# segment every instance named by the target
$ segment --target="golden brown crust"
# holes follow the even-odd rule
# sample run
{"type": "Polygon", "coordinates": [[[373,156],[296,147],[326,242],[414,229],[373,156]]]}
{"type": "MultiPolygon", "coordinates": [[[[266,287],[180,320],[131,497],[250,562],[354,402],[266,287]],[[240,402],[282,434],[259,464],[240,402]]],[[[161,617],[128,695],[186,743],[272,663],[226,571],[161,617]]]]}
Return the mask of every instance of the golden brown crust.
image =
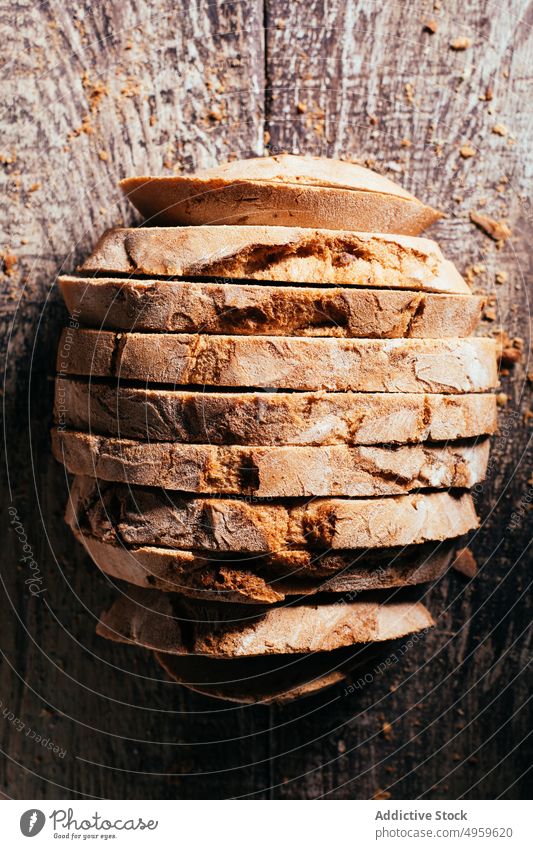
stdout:
{"type": "Polygon", "coordinates": [[[81,266],[82,271],[113,273],[142,274],[151,276],[206,277],[326,284],[462,294],[470,295],[469,288],[453,264],[445,259],[436,243],[425,238],[346,231],[320,230],[290,227],[246,226],[206,226],[202,227],[184,227],[120,229],[109,230],[103,234],[91,255],[81,266]]]}
{"type": "Polygon", "coordinates": [[[169,548],[235,552],[274,553],[280,549],[310,547],[320,549],[384,548],[447,539],[464,534],[479,525],[472,498],[469,494],[441,492],[368,499],[316,498],[306,501],[292,499],[286,502],[280,500],[258,501],[236,498],[193,497],[156,489],[134,488],[124,484],[114,484],[77,477],[72,487],[67,522],[76,527],[76,516],[83,515],[87,532],[105,541],[121,541],[127,546],[157,545],[169,548]]]}
{"type": "Polygon", "coordinates": [[[241,335],[285,335],[383,338],[423,338],[460,337],[470,335],[478,325],[484,300],[475,296],[435,294],[400,290],[317,288],[230,283],[93,278],[63,276],[58,279],[68,310],[86,325],[118,330],[139,330],[241,335]]]}
{"type": "Polygon", "coordinates": [[[454,395],[344,393],[192,392],[138,388],[57,378],[56,383],[55,418],[60,426],[131,438],[192,443],[256,445],[304,445],[414,443],[430,440],[441,441],[472,437],[496,431],[496,401],[494,395],[454,395]]]}
{"type": "Polygon", "coordinates": [[[197,445],[140,441],[112,438],[79,432],[54,429],[52,433],[52,449],[55,457],[73,474],[144,486],[156,486],[193,493],[249,495],[257,497],[354,496],[396,495],[422,488],[470,488],[484,478],[488,460],[489,443],[487,439],[471,444],[448,443],[444,446],[356,447],[339,446],[317,447],[261,447],[197,445]]]}
{"type": "Polygon", "coordinates": [[[416,235],[440,218],[440,213],[423,204],[395,183],[370,170],[354,164],[331,159],[283,154],[277,157],[242,160],[200,171],[190,176],[128,178],[121,181],[121,188],[136,207],[152,223],[172,225],[181,224],[254,224],[323,227],[416,235]]]}
{"type": "Polygon", "coordinates": [[[454,393],[485,391],[497,385],[496,342],[490,338],[420,340],[416,339],[366,340],[293,337],[206,336],[195,334],[165,334],[117,333],[79,328],[74,334],[69,328],[63,332],[58,355],[58,369],[69,374],[139,380],[145,382],[228,387],[265,387],[304,390],[352,390],[365,392],[454,393]],[[68,358],[62,354],[70,338],[71,342],[68,358]]]}

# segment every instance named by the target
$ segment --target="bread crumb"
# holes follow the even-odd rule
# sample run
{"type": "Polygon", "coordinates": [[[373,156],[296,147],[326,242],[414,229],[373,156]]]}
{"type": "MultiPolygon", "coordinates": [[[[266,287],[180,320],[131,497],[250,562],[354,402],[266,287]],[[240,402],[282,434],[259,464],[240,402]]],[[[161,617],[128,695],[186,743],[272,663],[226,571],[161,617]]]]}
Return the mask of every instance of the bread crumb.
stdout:
{"type": "Polygon", "coordinates": [[[388,722],[384,721],[382,725],[382,733],[384,738],[389,741],[392,739],[393,733],[392,725],[388,722]]]}
{"type": "Polygon", "coordinates": [[[35,183],[33,183],[29,188],[29,192],[34,193],[32,192],[38,191],[41,187],[41,183],[37,182],[35,183]]]}
{"type": "Polygon", "coordinates": [[[150,126],[154,126],[157,122],[157,118],[155,115],[151,115],[149,119],[149,122],[150,126]]]}
{"type": "Polygon", "coordinates": [[[299,114],[303,114],[307,112],[307,104],[304,102],[300,101],[297,105],[297,111],[299,114]]]}
{"type": "Polygon", "coordinates": [[[501,124],[495,124],[492,129],[492,133],[503,137],[508,135],[509,130],[508,129],[505,125],[501,124]]]}
{"type": "Polygon", "coordinates": [[[414,88],[411,82],[405,84],[404,89],[407,101],[412,104],[414,101],[414,88]]]}
{"type": "Polygon", "coordinates": [[[507,367],[513,366],[521,360],[522,353],[520,348],[513,346],[502,348],[501,353],[499,358],[499,362],[500,366],[507,367]]]}
{"type": "Polygon", "coordinates": [[[476,560],[469,547],[464,547],[456,552],[455,560],[452,565],[453,568],[468,578],[474,578],[477,574],[478,569],[476,560]]]}
{"type": "Polygon", "coordinates": [[[342,754],[346,752],[346,745],[344,741],[343,740],[339,740],[337,744],[337,749],[340,754],[342,754]]]}
{"type": "Polygon", "coordinates": [[[493,90],[491,86],[487,86],[484,96],[484,100],[489,102],[493,100],[493,90]]]}
{"type": "Polygon", "coordinates": [[[0,253],[0,257],[3,263],[3,269],[4,273],[8,276],[12,276],[16,267],[18,260],[17,256],[8,252],[0,253]]]}
{"type": "Polygon", "coordinates": [[[425,22],[423,26],[423,31],[434,35],[437,31],[438,27],[437,20],[432,19],[425,22]]]}
{"type": "Polygon", "coordinates": [[[465,159],[473,157],[476,155],[476,151],[470,144],[466,143],[458,150],[462,158],[465,159]]]}
{"type": "Polygon", "coordinates": [[[471,210],[470,215],[470,220],[477,226],[493,239],[497,241],[504,241],[512,235],[512,231],[504,220],[497,221],[489,216],[471,210]]]}
{"type": "Polygon", "coordinates": [[[83,87],[85,89],[87,98],[89,102],[90,112],[95,113],[99,110],[102,98],[108,94],[108,88],[102,81],[98,80],[93,82],[90,78],[89,74],[86,70],[81,78],[83,87]]]}
{"type": "Polygon", "coordinates": [[[412,144],[410,140],[406,138],[405,138],[401,140],[401,147],[407,148],[411,147],[412,144]]]}
{"type": "Polygon", "coordinates": [[[462,51],[467,49],[472,46],[472,39],[467,37],[460,37],[453,40],[450,44],[450,48],[455,51],[462,51]]]}
{"type": "Polygon", "coordinates": [[[505,407],[508,401],[508,395],[505,393],[501,392],[496,395],[496,402],[499,407],[505,407]]]}
{"type": "Polygon", "coordinates": [[[375,800],[387,800],[391,798],[391,794],[387,791],[380,788],[378,788],[375,792],[373,796],[374,801],[375,800]]]}
{"type": "Polygon", "coordinates": [[[107,161],[108,159],[108,155],[106,151],[104,150],[100,150],[98,153],[99,159],[103,161],[107,161]]]}
{"type": "Polygon", "coordinates": [[[483,316],[484,319],[490,321],[495,321],[497,316],[496,317],[496,312],[494,308],[490,306],[489,306],[484,309],[483,316]]]}
{"type": "Polygon", "coordinates": [[[507,272],[503,271],[498,271],[495,275],[495,280],[497,284],[503,284],[507,282],[508,280],[508,276],[507,272]]]}
{"type": "Polygon", "coordinates": [[[220,122],[222,119],[222,114],[219,109],[213,108],[208,113],[208,118],[212,121],[216,122],[220,122]]]}

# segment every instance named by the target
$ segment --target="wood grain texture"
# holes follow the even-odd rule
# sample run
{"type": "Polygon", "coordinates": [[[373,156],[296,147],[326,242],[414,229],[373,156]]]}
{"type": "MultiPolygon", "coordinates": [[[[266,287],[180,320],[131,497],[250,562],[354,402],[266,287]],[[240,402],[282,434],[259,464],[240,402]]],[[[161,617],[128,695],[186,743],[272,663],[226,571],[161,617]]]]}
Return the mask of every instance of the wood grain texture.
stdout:
{"type": "Polygon", "coordinates": [[[526,280],[532,214],[524,195],[533,165],[532,133],[526,105],[531,76],[533,6],[524,0],[448,2],[436,12],[428,2],[378,4],[366,0],[209,2],[164,0],[63,4],[50,0],[42,4],[4,5],[1,20],[3,38],[2,237],[2,336],[6,351],[5,419],[8,484],[3,512],[4,538],[0,737],[0,793],[13,798],[208,798],[237,796],[267,798],[369,798],[381,789],[395,798],[525,797],[528,763],[525,665],[529,655],[527,591],[528,506],[533,496],[525,453],[527,445],[529,307],[526,280]],[[496,296],[496,321],[485,324],[484,333],[500,326],[525,340],[522,360],[502,382],[507,397],[486,483],[475,492],[483,523],[471,544],[482,569],[475,583],[453,574],[439,583],[426,600],[437,620],[437,629],[390,660],[388,674],[375,674],[372,685],[332,691],[283,708],[238,708],[183,692],[142,652],[105,643],[94,635],[95,619],[114,593],[62,525],[66,483],[62,469],[50,458],[48,434],[55,349],[65,314],[54,282],[58,273],[72,271],[105,227],[136,220],[115,185],[120,177],[137,173],[173,173],[263,151],[264,131],[268,150],[350,156],[369,162],[448,215],[431,233],[461,270],[484,265],[473,286],[496,296]],[[468,220],[471,209],[509,221],[514,234],[500,249],[468,220]],[[66,750],[63,757],[34,742],[34,732],[66,750]],[[455,53],[448,44],[460,35],[472,38],[470,49],[455,53]],[[33,597],[25,581],[32,575],[45,592],[33,597]],[[439,24],[434,36],[422,30],[429,17],[439,24]],[[459,149],[468,143],[475,154],[464,159],[459,149]],[[508,282],[495,286],[495,274],[504,271],[508,282]],[[508,127],[507,136],[492,132],[496,124],[508,127]],[[392,724],[392,734],[382,735],[383,722],[392,724]]]}

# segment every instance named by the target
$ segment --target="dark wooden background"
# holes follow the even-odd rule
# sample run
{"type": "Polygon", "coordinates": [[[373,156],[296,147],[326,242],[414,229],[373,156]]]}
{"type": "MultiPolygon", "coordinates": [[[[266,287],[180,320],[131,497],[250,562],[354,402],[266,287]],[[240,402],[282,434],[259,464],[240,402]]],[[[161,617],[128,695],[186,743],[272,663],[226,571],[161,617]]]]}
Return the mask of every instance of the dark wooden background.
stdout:
{"type": "Polygon", "coordinates": [[[531,754],[527,709],[530,611],[527,602],[532,481],[527,459],[530,302],[526,283],[532,230],[527,194],[533,166],[531,95],[533,5],[524,0],[374,2],[370,0],[209,2],[202,0],[3,1],[2,22],[2,335],[5,348],[5,451],[9,474],[2,507],[0,719],[0,793],[13,798],[205,798],[228,797],[285,798],[437,798],[524,797],[531,754]],[[147,654],[104,642],[94,635],[95,620],[111,592],[61,522],[67,486],[62,469],[50,458],[48,436],[55,348],[65,313],[54,281],[59,271],[73,269],[106,227],[136,220],[117,189],[117,179],[130,174],[178,172],[267,151],[307,152],[365,160],[448,214],[433,234],[476,287],[497,296],[496,319],[483,325],[486,333],[500,328],[525,340],[522,360],[502,382],[507,397],[487,482],[476,495],[483,524],[471,543],[481,570],[473,583],[454,573],[432,590],[428,602],[438,622],[436,630],[407,653],[404,664],[355,695],[336,690],[285,708],[235,707],[193,695],[168,682],[147,654]],[[44,593],[33,598],[25,583],[29,571],[8,508],[15,508],[43,578],[44,593]],[[473,226],[468,217],[473,208],[510,223],[513,235],[501,248],[473,226]],[[34,741],[39,733],[66,751],[63,758],[34,741]],[[450,48],[458,37],[472,40],[465,51],[450,48]],[[495,274],[504,271],[508,281],[495,285],[495,274]],[[465,158],[459,151],[466,144],[475,154],[465,158]],[[506,136],[492,130],[501,123],[509,130],[506,136]],[[508,528],[513,510],[520,518],[508,528]]]}

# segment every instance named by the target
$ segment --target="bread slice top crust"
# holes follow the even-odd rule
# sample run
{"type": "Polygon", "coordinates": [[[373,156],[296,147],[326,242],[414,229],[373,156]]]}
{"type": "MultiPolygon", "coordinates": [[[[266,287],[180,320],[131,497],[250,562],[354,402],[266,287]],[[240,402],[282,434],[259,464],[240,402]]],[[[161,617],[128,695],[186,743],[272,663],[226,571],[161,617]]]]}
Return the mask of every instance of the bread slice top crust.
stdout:
{"type": "Polygon", "coordinates": [[[496,341],[492,338],[367,340],[295,337],[212,336],[195,334],[164,334],[118,333],[80,328],[74,331],[67,327],[63,332],[58,350],[57,367],[62,373],[98,377],[116,377],[152,383],[205,386],[294,389],[299,390],[354,390],[362,392],[455,393],[485,391],[497,385],[496,341]]]}
{"type": "Polygon", "coordinates": [[[415,292],[407,290],[392,290],[341,288],[316,288],[246,283],[132,279],[64,276],[59,278],[59,285],[69,313],[77,315],[80,322],[93,327],[121,330],[250,335],[322,336],[372,338],[424,338],[461,337],[471,335],[479,323],[485,298],[477,296],[415,292]]]}
{"type": "Polygon", "coordinates": [[[304,655],[277,655],[230,659],[220,659],[195,655],[174,655],[155,652],[154,657],[172,681],[185,687],[195,693],[240,704],[284,704],[299,698],[313,695],[346,680],[347,675],[355,668],[371,668],[376,659],[389,648],[396,646],[396,642],[385,642],[365,646],[304,655]]]}
{"type": "Polygon", "coordinates": [[[194,497],[160,489],[151,489],[76,477],[72,485],[66,521],[75,527],[81,515],[87,532],[105,541],[115,542],[120,539],[126,546],[158,545],[171,548],[272,554],[282,549],[310,547],[318,549],[383,548],[447,539],[464,534],[479,525],[472,498],[468,493],[436,492],[376,498],[325,498],[278,500],[256,500],[248,498],[194,497]]]}
{"type": "Polygon", "coordinates": [[[206,226],[196,227],[150,227],[133,229],[119,228],[106,231],[99,240],[92,254],[81,266],[81,271],[136,274],[177,277],[213,277],[374,287],[397,288],[459,294],[470,294],[470,289],[453,264],[445,259],[436,243],[428,239],[397,235],[272,226],[206,226]]]}
{"type": "Polygon", "coordinates": [[[254,157],[246,159],[234,160],[215,166],[199,170],[190,175],[167,177],[153,177],[143,176],[127,178],[120,181],[120,185],[125,194],[129,196],[129,189],[140,184],[144,180],[172,183],[176,186],[193,182],[205,182],[214,186],[221,183],[230,183],[240,180],[309,186],[362,190],[381,193],[412,200],[417,199],[398,184],[370,169],[354,163],[336,159],[306,155],[284,154],[268,157],[254,157]]]}
{"type": "Polygon", "coordinates": [[[197,445],[138,441],[56,429],[52,430],[52,448],[54,455],[71,473],[143,486],[157,486],[186,492],[267,497],[342,496],[360,497],[401,494],[423,488],[470,488],[483,479],[488,461],[489,439],[481,440],[474,444],[421,445],[394,447],[355,447],[339,446],[317,447],[262,447],[197,445]]]}
{"type": "Polygon", "coordinates": [[[297,224],[308,227],[324,226],[343,229],[348,225],[364,230],[417,234],[440,218],[441,213],[424,204],[396,183],[369,169],[353,163],[317,157],[283,154],[279,156],[239,160],[199,171],[189,176],[127,178],[120,183],[123,192],[145,217],[160,224],[254,223],[269,224],[297,224]]]}
{"type": "Polygon", "coordinates": [[[375,560],[368,554],[352,551],[321,555],[311,550],[289,550],[277,553],[275,557],[249,557],[243,560],[227,558],[207,553],[168,549],[155,546],[127,547],[119,543],[104,542],[92,535],[73,528],[74,533],[99,569],[110,577],[143,588],[177,593],[187,597],[224,603],[273,604],[294,596],[298,597],[327,593],[350,593],[415,585],[437,580],[445,573],[451,560],[453,546],[449,544],[432,544],[412,547],[406,551],[400,550],[375,560]]]}
{"type": "Polygon", "coordinates": [[[442,395],[383,393],[359,393],[207,392],[139,388],[121,384],[57,378],[54,410],[56,423],[60,426],[131,438],[189,443],[263,445],[267,446],[401,443],[414,444],[428,440],[452,440],[493,433],[497,425],[495,396],[487,394],[442,395]]]}
{"type": "Polygon", "coordinates": [[[184,655],[204,655],[223,658],[330,651],[341,647],[393,639],[432,627],[434,623],[429,611],[420,602],[383,600],[379,595],[369,594],[343,604],[333,603],[312,604],[308,602],[269,608],[255,612],[255,608],[194,602],[175,595],[146,591],[131,587],[128,592],[117,599],[109,610],[101,614],[96,633],[105,638],[171,654],[184,655]]]}

